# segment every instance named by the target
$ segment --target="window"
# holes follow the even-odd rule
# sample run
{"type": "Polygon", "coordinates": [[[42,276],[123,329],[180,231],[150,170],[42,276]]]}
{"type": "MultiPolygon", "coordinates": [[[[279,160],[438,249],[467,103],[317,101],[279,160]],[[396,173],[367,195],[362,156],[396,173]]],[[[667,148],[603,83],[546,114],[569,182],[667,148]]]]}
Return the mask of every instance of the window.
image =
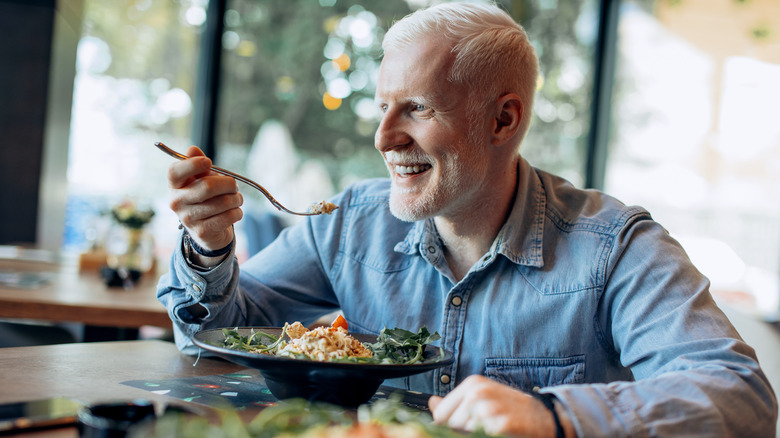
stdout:
{"type": "Polygon", "coordinates": [[[780,4],[770,1],[711,0],[706,2],[690,0],[665,1],[635,0],[623,2],[620,14],[616,79],[613,94],[612,127],[605,190],[626,202],[644,206],[681,241],[696,265],[712,280],[712,290],[718,298],[763,316],[776,315],[779,309],[780,234],[780,125],[777,121],[776,103],[780,100],[780,4]]]}
{"type": "MultiPolygon", "coordinates": [[[[100,214],[125,198],[149,205],[158,212],[155,223],[161,228],[177,229],[175,219],[166,206],[166,168],[171,162],[152,145],[157,140],[179,148],[190,144],[193,98],[200,30],[206,18],[204,4],[195,0],[169,1],[134,1],[106,2],[98,0],[85,0],[77,57],[68,166],[68,196],[64,242],[65,249],[81,250],[98,238],[103,226],[100,214]]],[[[175,232],[157,232],[160,255],[171,250],[175,232]]]]}

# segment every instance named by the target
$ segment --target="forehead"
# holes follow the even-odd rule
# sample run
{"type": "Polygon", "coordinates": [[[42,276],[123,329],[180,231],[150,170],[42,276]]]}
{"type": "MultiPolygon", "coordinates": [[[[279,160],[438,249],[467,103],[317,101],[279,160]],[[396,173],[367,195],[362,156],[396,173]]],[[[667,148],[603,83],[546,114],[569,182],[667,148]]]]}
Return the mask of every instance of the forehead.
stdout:
{"type": "Polygon", "coordinates": [[[386,52],[381,64],[377,85],[376,94],[376,100],[401,100],[419,98],[438,101],[450,99],[458,87],[446,80],[455,57],[449,49],[449,45],[433,39],[425,41],[405,47],[397,48],[386,52]]]}

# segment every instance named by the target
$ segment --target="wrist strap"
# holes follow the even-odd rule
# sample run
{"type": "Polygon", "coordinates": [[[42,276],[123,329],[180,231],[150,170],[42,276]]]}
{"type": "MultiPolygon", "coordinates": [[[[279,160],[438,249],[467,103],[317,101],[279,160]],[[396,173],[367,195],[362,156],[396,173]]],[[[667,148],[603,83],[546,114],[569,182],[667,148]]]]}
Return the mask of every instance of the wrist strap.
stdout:
{"type": "Polygon", "coordinates": [[[550,393],[540,393],[535,391],[530,394],[541,401],[544,405],[552,414],[555,426],[556,438],[565,438],[565,434],[557,412],[555,408],[554,401],[556,398],[554,394],[550,393]]]}
{"type": "Polygon", "coordinates": [[[186,245],[198,254],[205,257],[218,257],[226,254],[231,251],[235,238],[226,246],[217,250],[208,250],[203,248],[199,246],[196,242],[190,235],[187,229],[183,227],[183,236],[184,244],[186,245]]]}

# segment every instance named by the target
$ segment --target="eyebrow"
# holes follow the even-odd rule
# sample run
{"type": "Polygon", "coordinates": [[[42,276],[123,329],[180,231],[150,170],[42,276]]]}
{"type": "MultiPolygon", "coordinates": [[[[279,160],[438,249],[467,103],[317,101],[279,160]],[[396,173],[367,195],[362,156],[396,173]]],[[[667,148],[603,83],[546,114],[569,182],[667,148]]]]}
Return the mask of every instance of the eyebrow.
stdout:
{"type": "MultiPolygon", "coordinates": [[[[426,106],[431,106],[435,107],[443,105],[445,99],[441,98],[441,94],[428,94],[424,95],[418,95],[405,97],[402,101],[404,103],[417,103],[422,104],[426,106]]],[[[380,97],[375,97],[374,101],[377,104],[386,103],[386,101],[380,97]]]]}

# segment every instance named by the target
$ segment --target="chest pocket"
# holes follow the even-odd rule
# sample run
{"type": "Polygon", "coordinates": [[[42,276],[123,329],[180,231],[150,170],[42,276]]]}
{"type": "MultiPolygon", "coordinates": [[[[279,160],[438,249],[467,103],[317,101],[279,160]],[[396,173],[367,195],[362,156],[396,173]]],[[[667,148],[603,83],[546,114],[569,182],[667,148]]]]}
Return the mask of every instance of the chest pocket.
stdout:
{"type": "Polygon", "coordinates": [[[563,358],[486,358],[485,363],[485,375],[489,378],[527,392],[532,391],[534,387],[544,387],[565,384],[575,384],[584,382],[585,368],[585,355],[579,355],[563,358]]]}

